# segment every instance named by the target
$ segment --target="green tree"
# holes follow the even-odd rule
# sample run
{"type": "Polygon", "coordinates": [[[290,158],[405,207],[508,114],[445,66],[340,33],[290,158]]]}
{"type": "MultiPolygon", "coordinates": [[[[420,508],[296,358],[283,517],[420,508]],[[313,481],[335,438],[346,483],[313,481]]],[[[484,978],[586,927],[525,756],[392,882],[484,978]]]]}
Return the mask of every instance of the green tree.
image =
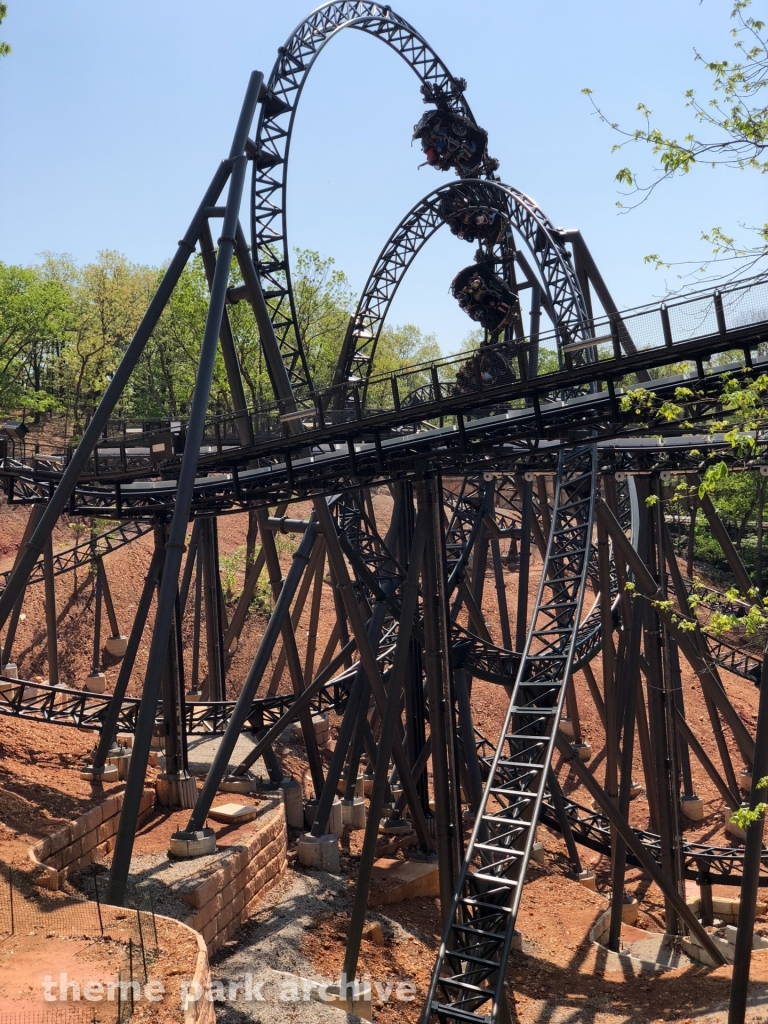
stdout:
{"type": "MultiPolygon", "coordinates": [[[[0,41],[0,57],[8,55],[11,51],[11,47],[8,43],[0,41]]],[[[4,20],[7,15],[7,4],[0,1],[0,24],[4,20]]]]}
{"type": "MultiPolygon", "coordinates": [[[[680,140],[652,124],[652,111],[642,102],[637,107],[644,124],[633,130],[628,130],[609,120],[594,100],[590,89],[581,90],[588,95],[598,117],[624,138],[612,148],[617,152],[634,143],[648,146],[661,163],[647,183],[629,166],[621,167],[615,180],[629,187],[630,204],[616,203],[621,209],[633,208],[643,203],[662,182],[690,173],[697,164],[756,171],[762,174],[768,173],[768,106],[764,102],[768,85],[768,37],[765,33],[765,23],[747,13],[753,0],[732,0],[731,18],[736,23],[731,32],[737,54],[734,60],[707,58],[694,49],[695,58],[712,76],[709,98],[702,100],[693,87],[686,92],[686,103],[698,125],[680,140]],[[705,134],[699,135],[701,125],[705,134]]],[[[758,264],[768,256],[768,221],[753,229],[757,235],[757,243],[741,245],[720,227],[713,227],[701,237],[712,245],[713,259],[697,265],[701,271],[724,261],[735,261],[736,271],[741,272],[758,264]]],[[[645,260],[658,266],[670,267],[658,254],[649,254],[645,260]]]]}

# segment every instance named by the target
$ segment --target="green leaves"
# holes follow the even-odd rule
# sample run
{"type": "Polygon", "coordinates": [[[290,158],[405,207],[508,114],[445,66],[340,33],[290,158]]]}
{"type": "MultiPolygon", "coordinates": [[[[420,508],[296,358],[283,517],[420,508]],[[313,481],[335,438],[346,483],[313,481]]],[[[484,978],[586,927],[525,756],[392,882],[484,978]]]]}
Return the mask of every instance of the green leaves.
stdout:
{"type": "MultiPolygon", "coordinates": [[[[10,44],[0,41],[0,57],[8,55],[11,51],[10,44]]],[[[0,2],[0,24],[4,20],[7,15],[7,4],[3,2],[0,2]]]]}

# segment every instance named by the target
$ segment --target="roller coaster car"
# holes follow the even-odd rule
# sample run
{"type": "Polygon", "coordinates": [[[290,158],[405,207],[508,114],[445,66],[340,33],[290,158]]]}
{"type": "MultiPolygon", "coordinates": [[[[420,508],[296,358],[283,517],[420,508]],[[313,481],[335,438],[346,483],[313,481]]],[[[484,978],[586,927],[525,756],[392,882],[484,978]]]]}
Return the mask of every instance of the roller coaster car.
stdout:
{"type": "Polygon", "coordinates": [[[505,282],[497,275],[489,264],[478,263],[465,268],[457,274],[451,285],[451,291],[461,307],[470,317],[492,333],[496,333],[512,323],[519,309],[518,298],[505,282]]]}
{"type": "Polygon", "coordinates": [[[493,244],[501,240],[507,230],[507,220],[497,210],[472,208],[469,200],[460,196],[446,195],[441,198],[438,212],[442,220],[446,223],[453,234],[469,242],[480,240],[493,244]]]}
{"type": "Polygon", "coordinates": [[[512,383],[518,378],[511,364],[508,351],[497,344],[494,343],[480,346],[475,354],[458,371],[452,393],[456,395],[478,392],[478,374],[483,388],[512,383]]]}
{"type": "Polygon", "coordinates": [[[460,115],[444,109],[437,109],[426,112],[414,127],[413,139],[420,139],[427,163],[432,166],[444,171],[454,168],[461,177],[468,177],[478,174],[487,156],[487,133],[460,115]]]}

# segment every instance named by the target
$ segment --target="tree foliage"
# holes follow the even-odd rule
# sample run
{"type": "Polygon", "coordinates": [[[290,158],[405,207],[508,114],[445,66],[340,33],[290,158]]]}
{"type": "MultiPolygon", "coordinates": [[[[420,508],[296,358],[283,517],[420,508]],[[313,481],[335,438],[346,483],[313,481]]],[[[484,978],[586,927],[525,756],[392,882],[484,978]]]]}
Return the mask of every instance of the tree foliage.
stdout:
{"type": "MultiPolygon", "coordinates": [[[[6,42],[0,41],[0,57],[8,55],[11,51],[10,45],[6,42]]],[[[7,4],[3,2],[0,2],[0,25],[7,15],[7,4]]]]}
{"type": "MultiPolygon", "coordinates": [[[[697,164],[768,173],[768,105],[765,101],[768,84],[768,39],[765,22],[750,15],[752,0],[732,0],[731,18],[735,23],[731,33],[736,51],[735,59],[712,59],[694,50],[695,58],[710,74],[709,97],[703,99],[693,87],[685,92],[686,106],[693,114],[696,126],[681,139],[654,124],[652,111],[642,102],[636,107],[642,118],[642,126],[629,130],[609,119],[593,98],[591,89],[581,90],[588,96],[597,115],[623,138],[613,146],[614,153],[634,144],[648,146],[660,163],[648,182],[629,166],[621,167],[615,179],[629,188],[623,195],[632,199],[629,203],[618,202],[619,209],[631,209],[646,201],[660,184],[677,176],[689,174],[697,164]]],[[[707,270],[715,263],[735,261],[739,272],[758,264],[768,256],[768,221],[752,228],[758,238],[751,244],[739,244],[734,237],[717,225],[701,235],[712,247],[713,259],[705,261],[698,269],[707,270]]],[[[659,267],[671,267],[657,254],[649,254],[644,260],[659,267]]]]}
{"type": "MultiPolygon", "coordinates": [[[[79,267],[68,255],[43,254],[42,263],[29,267],[0,264],[0,413],[9,414],[61,411],[67,415],[69,428],[77,436],[96,406],[127,347],[164,272],[162,268],[133,264],[116,251],[104,250],[94,262],[79,267]]],[[[186,266],[115,410],[118,416],[141,421],[184,419],[191,403],[208,306],[208,285],[201,257],[195,256],[186,266]]],[[[296,250],[292,284],[297,317],[315,388],[330,385],[348,324],[354,298],[346,275],[329,259],[312,250],[296,250]]],[[[255,319],[247,301],[227,308],[248,402],[253,407],[274,402],[255,319]]],[[[414,325],[384,328],[377,350],[374,372],[389,374],[405,366],[437,358],[441,353],[433,335],[425,335],[414,325]]],[[[233,411],[223,358],[217,353],[209,408],[212,415],[233,411]]],[[[232,284],[241,283],[235,271],[232,284]]]]}

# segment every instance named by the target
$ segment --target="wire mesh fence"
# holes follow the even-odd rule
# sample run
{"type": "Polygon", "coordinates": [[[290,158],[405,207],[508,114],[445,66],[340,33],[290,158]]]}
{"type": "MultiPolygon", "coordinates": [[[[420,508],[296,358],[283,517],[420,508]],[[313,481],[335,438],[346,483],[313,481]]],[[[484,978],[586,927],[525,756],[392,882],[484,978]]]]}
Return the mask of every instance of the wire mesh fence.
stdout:
{"type": "Polygon", "coordinates": [[[92,875],[93,899],[65,894],[50,894],[21,885],[10,867],[0,870],[0,945],[13,945],[16,963],[25,964],[31,951],[44,950],[45,974],[42,985],[37,975],[26,977],[21,969],[19,974],[23,1003],[18,1010],[0,1008],[0,1024],[127,1024],[138,1002],[144,998],[151,981],[151,969],[159,954],[157,923],[151,895],[144,895],[135,907],[116,907],[103,903],[103,894],[96,874],[92,875]],[[87,951],[73,973],[71,947],[67,944],[60,948],[69,970],[61,970],[55,939],[65,940],[82,939],[89,945],[74,948],[87,951]],[[29,1002],[35,1002],[39,1005],[31,1009],[29,1002]],[[37,992],[31,978],[40,988],[37,992]]]}

